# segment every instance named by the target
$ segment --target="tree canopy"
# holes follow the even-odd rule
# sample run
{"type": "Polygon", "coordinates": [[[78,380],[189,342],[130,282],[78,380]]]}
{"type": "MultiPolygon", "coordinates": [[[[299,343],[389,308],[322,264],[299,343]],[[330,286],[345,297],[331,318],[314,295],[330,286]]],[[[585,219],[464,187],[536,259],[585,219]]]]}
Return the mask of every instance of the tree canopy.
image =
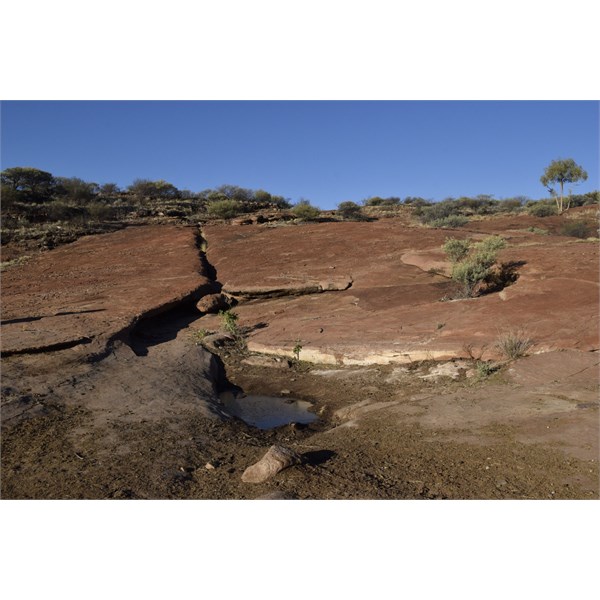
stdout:
{"type": "MultiPolygon", "coordinates": [[[[555,199],[557,205],[558,213],[561,214],[564,209],[564,183],[570,183],[575,184],[581,181],[587,180],[588,174],[581,166],[577,165],[573,159],[561,159],[553,160],[540,178],[540,182],[544,185],[555,199]],[[558,196],[551,184],[560,184],[560,196],[558,196]]],[[[565,209],[569,210],[570,202],[565,209]]]]}
{"type": "Polygon", "coordinates": [[[2,187],[7,189],[22,199],[29,200],[44,200],[49,198],[55,187],[56,181],[51,173],[31,167],[14,167],[3,170],[1,174],[1,179],[2,187]]]}
{"type": "Polygon", "coordinates": [[[56,195],[65,197],[70,200],[77,201],[84,201],[92,199],[98,192],[98,185],[92,182],[88,182],[76,177],[57,177],[57,182],[56,195]]]}

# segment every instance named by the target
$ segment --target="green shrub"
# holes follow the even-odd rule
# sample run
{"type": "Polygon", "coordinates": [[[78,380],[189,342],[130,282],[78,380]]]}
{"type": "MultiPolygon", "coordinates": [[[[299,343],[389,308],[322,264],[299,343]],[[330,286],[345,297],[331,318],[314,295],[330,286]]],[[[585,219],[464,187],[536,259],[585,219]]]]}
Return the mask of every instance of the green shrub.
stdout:
{"type": "Polygon", "coordinates": [[[584,194],[574,195],[570,196],[569,200],[571,206],[580,206],[589,205],[600,204],[600,191],[594,191],[592,192],[588,192],[584,194]]]}
{"type": "Polygon", "coordinates": [[[60,201],[54,201],[49,203],[45,207],[47,217],[49,221],[61,221],[68,222],[73,221],[81,223],[86,220],[87,214],[86,208],[60,201]]]}
{"type": "Polygon", "coordinates": [[[510,199],[499,200],[497,206],[498,212],[517,212],[521,210],[523,204],[522,199],[518,198],[508,198],[510,199]]]}
{"type": "Polygon", "coordinates": [[[292,206],[291,202],[287,199],[282,196],[271,196],[271,201],[270,201],[273,206],[280,209],[290,209],[292,206]]]}
{"type": "Polygon", "coordinates": [[[475,288],[487,278],[490,273],[490,268],[493,263],[489,265],[489,261],[482,261],[479,257],[465,260],[454,265],[452,272],[452,279],[463,286],[462,293],[463,297],[473,297],[475,288]]]}
{"type": "Polygon", "coordinates": [[[235,336],[239,333],[239,328],[237,324],[238,318],[239,318],[238,314],[231,310],[222,310],[217,314],[219,314],[223,328],[229,333],[235,336]]]}
{"type": "Polygon", "coordinates": [[[354,202],[350,201],[346,201],[339,204],[337,210],[337,214],[341,216],[344,220],[361,220],[364,218],[360,206],[354,202]]]}
{"type": "Polygon", "coordinates": [[[533,216],[540,217],[547,217],[552,216],[557,214],[556,206],[547,203],[543,201],[539,201],[533,203],[528,206],[528,213],[533,216]]]}
{"type": "Polygon", "coordinates": [[[86,205],[86,209],[91,219],[97,221],[101,221],[108,220],[114,218],[115,210],[110,206],[106,204],[99,202],[91,203],[86,205]]]}
{"type": "Polygon", "coordinates": [[[378,207],[387,207],[389,208],[400,205],[401,199],[397,197],[382,198],[378,196],[374,196],[366,199],[363,202],[365,206],[378,207]]]}
{"type": "Polygon", "coordinates": [[[297,339],[294,347],[292,350],[296,360],[299,361],[300,353],[303,347],[300,342],[302,341],[299,339],[297,339]]]}
{"type": "Polygon", "coordinates": [[[404,198],[403,203],[408,206],[417,207],[421,207],[432,204],[427,200],[420,197],[414,197],[408,196],[404,198]]]}
{"type": "Polygon", "coordinates": [[[310,221],[315,220],[319,217],[321,212],[319,208],[312,206],[308,200],[301,200],[292,208],[292,212],[295,217],[303,221],[310,221]]]}
{"type": "Polygon", "coordinates": [[[505,239],[499,236],[489,236],[474,245],[475,251],[479,254],[491,253],[495,253],[506,247],[506,243],[505,239]]]}
{"type": "Polygon", "coordinates": [[[243,329],[239,327],[238,323],[239,315],[230,309],[223,311],[222,309],[218,314],[221,319],[222,328],[232,336],[233,340],[233,347],[239,352],[243,352],[247,349],[243,329]]]}
{"type": "Polygon", "coordinates": [[[196,345],[200,345],[207,336],[211,334],[211,332],[205,328],[201,328],[190,333],[190,338],[196,345]]]}
{"type": "Polygon", "coordinates": [[[452,271],[452,279],[462,286],[461,297],[473,297],[476,293],[478,287],[482,284],[491,279],[496,261],[497,252],[501,249],[505,247],[505,240],[497,236],[491,236],[475,244],[471,248],[470,253],[454,264],[452,271]]]}
{"type": "Polygon", "coordinates": [[[469,240],[462,240],[448,237],[442,247],[451,262],[455,263],[460,261],[466,257],[470,249],[471,245],[469,240]]]}
{"type": "Polygon", "coordinates": [[[428,222],[427,224],[432,227],[437,228],[458,228],[465,225],[470,221],[467,217],[460,215],[451,215],[446,217],[445,217],[428,222]]]}
{"type": "Polygon", "coordinates": [[[588,221],[584,220],[569,220],[563,224],[560,230],[561,235],[585,239],[592,236],[596,233],[594,225],[588,221]]]}
{"type": "Polygon", "coordinates": [[[222,219],[231,219],[243,213],[243,206],[238,200],[223,199],[221,200],[215,200],[207,203],[207,211],[209,216],[222,219]]]}
{"type": "Polygon", "coordinates": [[[443,201],[429,205],[416,207],[414,213],[423,224],[430,224],[435,221],[439,221],[449,216],[454,212],[455,208],[451,202],[447,201],[443,201]]]}
{"type": "Polygon", "coordinates": [[[483,379],[488,377],[495,372],[498,368],[497,366],[490,362],[485,361],[481,360],[477,360],[475,365],[476,371],[479,378],[483,379]]]}

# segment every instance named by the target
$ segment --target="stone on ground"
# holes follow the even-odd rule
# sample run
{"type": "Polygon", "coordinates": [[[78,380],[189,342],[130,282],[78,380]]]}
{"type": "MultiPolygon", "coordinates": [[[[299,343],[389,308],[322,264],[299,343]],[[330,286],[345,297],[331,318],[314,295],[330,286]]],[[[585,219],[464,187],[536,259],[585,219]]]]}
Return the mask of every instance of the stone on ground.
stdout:
{"type": "Polygon", "coordinates": [[[267,480],[286,468],[300,463],[301,459],[295,452],[288,448],[278,445],[273,445],[263,457],[256,463],[245,470],[242,476],[242,481],[248,483],[261,483],[267,480]]]}

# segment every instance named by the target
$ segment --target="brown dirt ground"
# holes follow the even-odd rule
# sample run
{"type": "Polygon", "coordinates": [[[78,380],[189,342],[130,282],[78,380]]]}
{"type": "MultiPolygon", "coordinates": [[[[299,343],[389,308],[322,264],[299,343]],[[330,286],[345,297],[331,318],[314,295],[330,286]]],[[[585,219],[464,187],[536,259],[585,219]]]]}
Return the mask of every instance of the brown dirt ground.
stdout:
{"type": "Polygon", "coordinates": [[[31,374],[20,381],[27,388],[11,392],[18,399],[13,418],[5,420],[2,441],[2,497],[7,498],[258,498],[268,494],[300,499],[537,498],[598,498],[598,406],[596,353],[574,353],[568,370],[550,386],[527,380],[527,374],[556,369],[549,355],[534,356],[504,367],[489,380],[443,378],[436,382],[419,379],[431,367],[424,362],[400,373],[389,365],[364,369],[330,369],[300,363],[290,368],[252,367],[239,363],[236,354],[223,354],[228,380],[248,392],[279,396],[285,388],[295,397],[310,400],[321,419],[302,430],[285,426],[269,431],[258,430],[236,420],[222,421],[206,410],[198,398],[212,395],[208,355],[190,342],[190,333],[203,319],[186,315],[177,317],[177,337],[156,343],[146,356],[137,356],[124,344],[109,358],[91,367],[73,359],[73,349],[55,353],[52,365],[40,355],[10,357],[5,364],[6,379],[16,372],[31,374]],[[291,468],[260,485],[242,483],[240,474],[274,443],[285,444],[304,456],[305,464],[291,468]],[[574,365],[586,375],[574,384],[568,380],[574,365]],[[217,467],[213,471],[204,467],[209,461],[217,467]]]}

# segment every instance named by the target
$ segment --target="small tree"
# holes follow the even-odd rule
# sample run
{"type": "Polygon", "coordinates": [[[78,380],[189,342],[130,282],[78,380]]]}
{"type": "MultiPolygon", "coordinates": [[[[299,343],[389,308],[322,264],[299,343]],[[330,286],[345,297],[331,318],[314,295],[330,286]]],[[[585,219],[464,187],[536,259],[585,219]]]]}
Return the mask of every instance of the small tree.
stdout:
{"type": "Polygon", "coordinates": [[[97,194],[98,188],[97,183],[88,182],[76,177],[59,177],[57,180],[57,187],[56,191],[57,195],[76,202],[86,201],[91,199],[97,194]]]}
{"type": "Polygon", "coordinates": [[[146,179],[136,179],[128,188],[129,191],[140,197],[155,197],[168,199],[169,198],[175,198],[179,197],[179,190],[172,184],[163,180],[154,181],[146,179]]]}
{"type": "Polygon", "coordinates": [[[260,189],[254,191],[253,197],[254,201],[259,202],[271,202],[272,196],[270,193],[264,190],[260,189]]]}
{"type": "Polygon", "coordinates": [[[561,214],[570,207],[570,202],[564,210],[564,183],[576,184],[576,183],[587,180],[588,176],[587,172],[572,159],[559,159],[552,161],[541,176],[540,181],[548,190],[555,199],[557,207],[558,213],[561,214]],[[550,184],[560,184],[560,197],[556,192],[550,184]]]}
{"type": "Polygon", "coordinates": [[[119,186],[115,183],[110,182],[101,185],[99,189],[100,194],[106,196],[112,196],[118,194],[120,190],[119,186]]]}

